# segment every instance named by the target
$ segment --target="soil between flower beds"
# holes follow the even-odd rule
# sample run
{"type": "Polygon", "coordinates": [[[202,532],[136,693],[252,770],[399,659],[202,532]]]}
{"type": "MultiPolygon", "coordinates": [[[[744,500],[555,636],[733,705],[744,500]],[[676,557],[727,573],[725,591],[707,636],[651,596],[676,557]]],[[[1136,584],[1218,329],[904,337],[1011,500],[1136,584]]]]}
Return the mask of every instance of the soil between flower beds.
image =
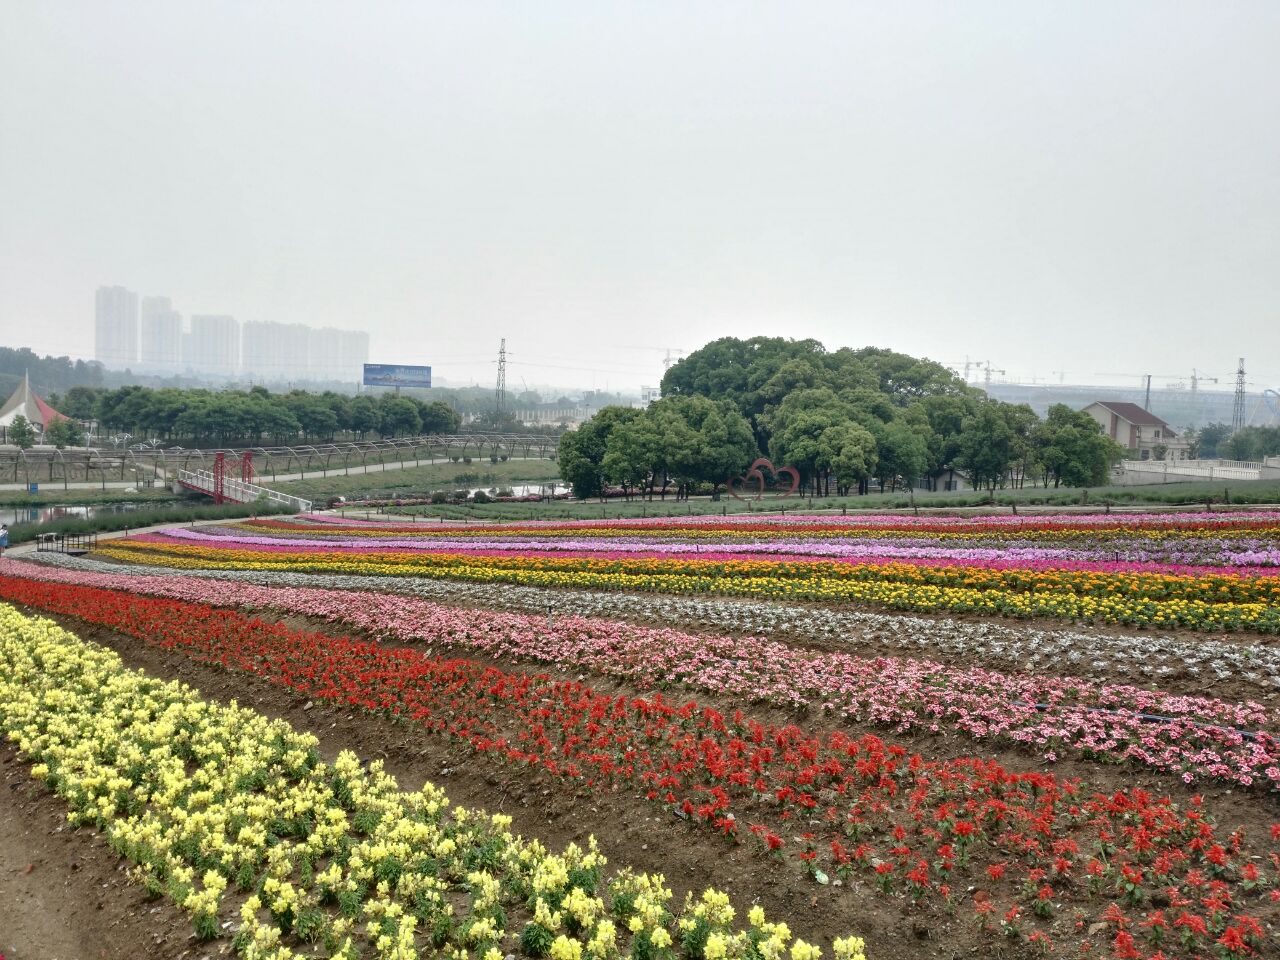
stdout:
{"type": "MultiPolygon", "coordinates": [[[[972,890],[962,886],[957,892],[957,919],[936,910],[909,915],[902,900],[887,898],[864,883],[852,888],[820,887],[799,873],[793,864],[774,864],[745,846],[735,848],[700,830],[689,828],[663,809],[626,790],[603,796],[590,794],[546,773],[519,771],[436,736],[424,736],[411,725],[309,701],[264,679],[228,672],[153,648],[136,640],[68,617],[53,617],[79,635],[116,650],[127,664],[158,677],[181,679],[199,688],[205,697],[223,701],[233,698],[318,735],[326,759],[345,748],[355,750],[365,761],[381,758],[405,788],[414,789],[427,779],[444,788],[456,802],[511,814],[517,831],[556,846],[594,834],[615,867],[624,864],[665,874],[679,897],[685,890],[713,886],[727,890],[740,910],[758,901],[774,916],[787,919],[799,935],[820,941],[851,929],[866,937],[872,958],[990,956],[997,942],[977,936],[969,922],[972,890]]],[[[1277,798],[1224,787],[1193,791],[1174,778],[1135,774],[1122,768],[1075,761],[1057,763],[1050,769],[1059,776],[1081,776],[1089,788],[1105,791],[1137,786],[1169,794],[1182,803],[1196,791],[1206,796],[1206,811],[1232,827],[1242,824],[1252,836],[1263,836],[1280,808],[1277,798]]],[[[1010,750],[976,751],[974,742],[957,736],[886,736],[933,759],[982,753],[1014,769],[1048,769],[1028,757],[1010,750]]],[[[748,713],[764,722],[798,722],[804,727],[824,724],[753,705],[748,713]]],[[[263,618],[298,628],[333,630],[302,617],[263,618]]],[[[600,691],[637,693],[619,684],[589,677],[600,691]]],[[[1074,932],[1060,927],[1049,931],[1056,942],[1071,942],[1074,932]]],[[[723,708],[737,706],[720,698],[698,696],[699,703],[723,708]]],[[[493,664],[511,670],[511,663],[493,664]]]]}
{"type": "Polygon", "coordinates": [[[119,960],[200,958],[218,953],[217,945],[200,948],[191,937],[191,924],[175,905],[165,899],[147,900],[142,888],[129,882],[121,859],[110,850],[98,832],[89,828],[74,830],[66,824],[66,803],[29,776],[29,765],[18,758],[16,745],[0,740],[0,953],[8,960],[119,960]]]}

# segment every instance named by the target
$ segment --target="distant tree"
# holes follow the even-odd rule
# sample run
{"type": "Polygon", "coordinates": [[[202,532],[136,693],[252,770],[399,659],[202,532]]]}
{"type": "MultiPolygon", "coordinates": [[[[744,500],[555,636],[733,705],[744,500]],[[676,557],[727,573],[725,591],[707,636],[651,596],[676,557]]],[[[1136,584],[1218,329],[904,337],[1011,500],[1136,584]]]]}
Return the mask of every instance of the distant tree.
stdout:
{"type": "Polygon", "coordinates": [[[461,417],[453,408],[443,401],[434,401],[421,406],[420,413],[422,421],[422,430],[424,434],[448,435],[457,433],[461,424],[461,417]]]}
{"type": "Polygon", "coordinates": [[[584,499],[601,494],[605,482],[604,463],[609,436],[618,428],[641,416],[641,411],[621,406],[607,406],[598,411],[595,416],[577,428],[562,435],[558,449],[558,461],[562,479],[571,485],[574,497],[584,499]]]}
{"type": "Polygon", "coordinates": [[[522,425],[516,416],[514,412],[508,410],[500,411],[489,409],[475,417],[472,424],[475,429],[490,433],[514,433],[522,430],[522,425]]]}
{"type": "Polygon", "coordinates": [[[36,433],[34,428],[24,415],[19,414],[14,419],[7,430],[8,442],[15,445],[21,449],[28,449],[34,445],[36,438],[36,433]]]}
{"type": "Polygon", "coordinates": [[[1280,427],[1271,427],[1249,426],[1235,432],[1224,444],[1220,444],[1219,448],[1225,455],[1227,459],[1255,462],[1263,460],[1267,457],[1280,455],[1280,427]]]}
{"type": "Polygon", "coordinates": [[[1017,456],[1016,435],[996,403],[984,401],[975,414],[964,420],[956,465],[969,479],[974,488],[994,491],[1007,475],[1017,456]]]}
{"type": "Polygon", "coordinates": [[[837,495],[843,495],[856,485],[861,491],[878,466],[878,445],[875,437],[867,428],[851,422],[825,430],[820,439],[821,445],[824,449],[824,465],[837,483],[837,495]]]}
{"type": "Polygon", "coordinates": [[[1232,435],[1231,427],[1227,424],[1219,422],[1214,422],[1206,425],[1196,432],[1192,441],[1193,457],[1204,459],[1216,459],[1220,457],[1220,449],[1232,435]]]}
{"type": "Polygon", "coordinates": [[[78,446],[84,443],[84,431],[79,422],[64,418],[55,418],[46,428],[44,439],[58,449],[62,449],[68,446],[78,446]]]}
{"type": "Polygon", "coordinates": [[[350,428],[358,438],[362,438],[367,433],[378,429],[381,419],[377,403],[370,395],[365,394],[352,399],[350,406],[350,428]]]}
{"type": "Polygon", "coordinates": [[[422,427],[422,419],[414,402],[404,397],[389,396],[379,403],[380,413],[379,433],[385,437],[418,435],[422,427]]]}
{"type": "Polygon", "coordinates": [[[926,472],[929,461],[928,428],[916,428],[902,420],[896,420],[882,428],[876,440],[877,463],[872,474],[880,481],[882,489],[886,486],[894,490],[899,483],[909,487],[926,472]]]}

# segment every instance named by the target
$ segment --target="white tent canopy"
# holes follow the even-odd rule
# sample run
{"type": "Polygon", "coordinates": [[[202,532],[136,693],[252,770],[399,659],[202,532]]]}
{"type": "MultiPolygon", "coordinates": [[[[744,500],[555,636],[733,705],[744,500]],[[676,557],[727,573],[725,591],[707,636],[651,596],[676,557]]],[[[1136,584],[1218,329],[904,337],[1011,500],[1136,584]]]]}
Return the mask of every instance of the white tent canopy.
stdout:
{"type": "Polygon", "coordinates": [[[10,427],[18,416],[24,416],[39,433],[43,433],[53,421],[68,418],[51,407],[31,389],[28,376],[24,375],[23,381],[0,410],[0,427],[10,427]]]}

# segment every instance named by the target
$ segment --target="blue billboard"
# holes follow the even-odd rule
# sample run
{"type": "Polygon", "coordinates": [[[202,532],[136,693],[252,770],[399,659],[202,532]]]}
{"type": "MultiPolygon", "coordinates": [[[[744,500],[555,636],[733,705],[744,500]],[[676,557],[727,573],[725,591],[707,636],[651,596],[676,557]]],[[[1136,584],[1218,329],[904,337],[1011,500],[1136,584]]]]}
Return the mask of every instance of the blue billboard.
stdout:
{"type": "Polygon", "coordinates": [[[375,364],[365,363],[363,367],[363,382],[364,386],[431,388],[431,366],[416,366],[375,364]]]}

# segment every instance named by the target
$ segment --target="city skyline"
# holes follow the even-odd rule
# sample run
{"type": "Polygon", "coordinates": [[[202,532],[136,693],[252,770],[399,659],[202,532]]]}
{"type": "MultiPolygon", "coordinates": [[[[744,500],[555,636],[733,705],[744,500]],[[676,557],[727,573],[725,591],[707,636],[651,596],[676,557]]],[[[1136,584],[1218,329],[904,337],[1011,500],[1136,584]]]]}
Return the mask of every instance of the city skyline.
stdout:
{"type": "Polygon", "coordinates": [[[93,358],[112,370],[132,369],[140,373],[194,374],[226,378],[245,376],[320,382],[358,382],[363,364],[368,361],[368,334],[362,331],[265,321],[241,321],[228,314],[191,314],[185,321],[169,296],[145,295],[118,285],[99,287],[95,295],[93,358]]]}

